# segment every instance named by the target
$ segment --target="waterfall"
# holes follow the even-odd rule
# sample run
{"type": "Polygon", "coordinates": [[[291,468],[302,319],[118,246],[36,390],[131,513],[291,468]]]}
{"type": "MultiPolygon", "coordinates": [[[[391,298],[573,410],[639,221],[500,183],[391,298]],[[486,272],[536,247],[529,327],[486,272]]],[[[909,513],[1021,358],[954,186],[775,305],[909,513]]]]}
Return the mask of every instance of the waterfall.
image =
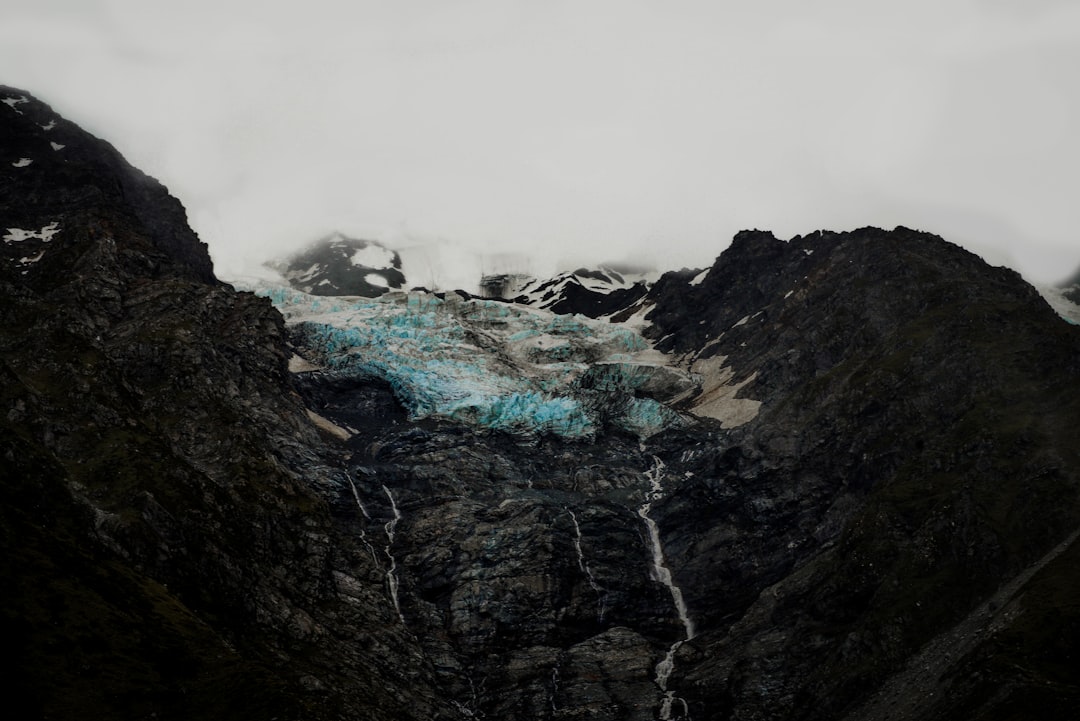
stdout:
{"type": "MultiPolygon", "coordinates": [[[[364,518],[370,521],[370,516],[367,511],[361,500],[357,489],[350,474],[346,474],[355,501],[360,511],[364,518]]],[[[371,554],[374,561],[377,567],[379,562],[374,548],[368,540],[366,536],[366,532],[362,524],[360,530],[360,538],[371,554]]]]}
{"type": "Polygon", "coordinates": [[[384,526],[388,541],[384,551],[389,561],[389,566],[386,572],[387,581],[392,601],[401,623],[405,626],[405,620],[401,611],[398,595],[398,579],[396,573],[396,561],[391,548],[394,541],[397,524],[402,517],[394,498],[389,488],[384,485],[382,487],[389,500],[393,516],[384,526]]]}
{"type": "Polygon", "coordinates": [[[576,550],[579,568],[586,577],[591,588],[597,594],[598,622],[602,625],[606,611],[606,591],[599,585],[591,571],[585,558],[582,547],[582,533],[576,516],[569,508],[564,508],[570,517],[572,521],[575,531],[574,545],[576,550]]]}
{"type": "MultiPolygon", "coordinates": [[[[673,691],[668,690],[667,684],[674,667],[676,653],[684,642],[693,638],[696,633],[680,588],[675,584],[672,574],[666,565],[658,526],[649,515],[653,503],[663,497],[662,481],[665,465],[658,457],[653,456],[653,467],[644,473],[650,482],[650,489],[645,496],[645,501],[638,511],[646,526],[651,550],[653,577],[668,588],[680,621],[684,628],[685,638],[675,642],[655,668],[655,683],[665,695],[661,703],[660,716],[661,721],[670,721],[673,705],[676,698],[673,691]]],[[[683,704],[684,715],[688,715],[685,700],[677,699],[683,704]]]]}

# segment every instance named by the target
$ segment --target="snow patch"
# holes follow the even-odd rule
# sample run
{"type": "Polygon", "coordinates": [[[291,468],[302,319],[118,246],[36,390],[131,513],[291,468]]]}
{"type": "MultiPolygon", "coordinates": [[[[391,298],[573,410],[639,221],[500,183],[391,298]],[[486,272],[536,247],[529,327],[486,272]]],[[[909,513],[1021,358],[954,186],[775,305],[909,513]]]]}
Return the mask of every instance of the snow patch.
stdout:
{"type": "Polygon", "coordinates": [[[55,151],[57,151],[61,150],[66,147],[64,144],[62,144],[55,142],[50,142],[50,144],[51,148],[55,151]]]}
{"type": "Polygon", "coordinates": [[[751,316],[747,315],[734,324],[732,327],[737,327],[741,326],[745,324],[750,320],[751,316]]]}
{"type": "MultiPolygon", "coordinates": [[[[646,320],[646,316],[652,311],[655,304],[655,302],[644,299],[627,309],[633,308],[634,312],[622,321],[622,325],[640,333],[652,324],[646,320]]],[[[620,311],[616,314],[626,312],[620,311]]]]}
{"type": "Polygon", "coordinates": [[[393,267],[394,252],[384,247],[373,244],[369,244],[364,247],[355,251],[350,259],[351,265],[374,268],[386,268],[393,267]]]}
{"type": "Polygon", "coordinates": [[[373,286],[387,288],[389,288],[389,282],[385,277],[380,274],[374,273],[367,273],[364,278],[365,282],[373,286]]]}
{"type": "Polygon", "coordinates": [[[7,228],[7,233],[3,236],[3,240],[7,243],[36,239],[46,242],[50,242],[55,234],[60,231],[58,221],[54,221],[38,230],[27,230],[19,228],[7,228]]]}
{"type": "Polygon", "coordinates": [[[706,269],[702,271],[690,281],[689,285],[696,286],[702,283],[708,274],[710,269],[706,269]]]}
{"type": "Polygon", "coordinates": [[[289,372],[293,373],[297,373],[315,371],[320,369],[319,366],[314,365],[306,359],[294,353],[290,358],[288,365],[289,372]]]}
{"type": "Polygon", "coordinates": [[[45,251],[41,250],[36,256],[30,257],[24,257],[19,259],[18,263],[21,265],[26,265],[33,264],[39,261],[44,255],[45,251]]]}
{"type": "Polygon", "coordinates": [[[32,164],[33,160],[31,158],[23,157],[18,160],[12,163],[12,166],[18,168],[26,167],[32,164]]]}
{"type": "Polygon", "coordinates": [[[794,292],[794,290],[790,290],[784,295],[784,299],[786,299],[791,296],[794,292]]]}
{"type": "Polygon", "coordinates": [[[40,126],[44,131],[51,131],[56,125],[56,120],[54,119],[45,124],[40,126]]]}
{"type": "Polygon", "coordinates": [[[29,102],[28,98],[24,96],[15,96],[13,97],[8,97],[4,98],[0,101],[7,105],[21,115],[22,111],[17,108],[17,105],[29,102]]]}
{"type": "Polygon", "coordinates": [[[726,356],[715,356],[709,358],[695,361],[691,366],[691,372],[700,375],[702,380],[702,392],[694,402],[691,411],[694,415],[711,418],[721,421],[723,428],[733,428],[744,424],[754,419],[758,414],[762,402],[755,400],[734,397],[742,388],[756,378],[756,372],[740,383],[730,383],[734,376],[734,371],[730,366],[726,366],[726,356]]]}
{"type": "Polygon", "coordinates": [[[307,415],[314,425],[323,431],[341,440],[347,440],[352,436],[349,432],[323,417],[307,409],[307,415]]]}

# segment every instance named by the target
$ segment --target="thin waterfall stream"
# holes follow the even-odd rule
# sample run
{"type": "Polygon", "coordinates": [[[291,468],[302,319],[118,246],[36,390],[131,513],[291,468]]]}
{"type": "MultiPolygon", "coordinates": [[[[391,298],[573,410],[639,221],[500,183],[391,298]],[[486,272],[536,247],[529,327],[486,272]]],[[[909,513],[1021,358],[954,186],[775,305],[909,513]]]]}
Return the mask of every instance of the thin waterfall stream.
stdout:
{"type": "Polygon", "coordinates": [[[393,516],[391,520],[386,523],[384,527],[388,541],[384,551],[389,560],[389,566],[386,572],[388,587],[395,610],[402,624],[406,625],[400,606],[398,594],[398,579],[396,573],[396,560],[392,552],[392,547],[394,540],[397,525],[402,517],[392,493],[389,488],[384,485],[382,487],[389,500],[393,516]]]}
{"type": "Polygon", "coordinates": [[[683,706],[684,716],[688,715],[685,701],[675,696],[674,691],[668,689],[668,682],[675,665],[675,655],[682,644],[694,637],[695,630],[680,588],[676,585],[670,570],[666,565],[658,525],[649,515],[653,503],[663,498],[662,480],[665,469],[665,465],[661,459],[653,455],[653,466],[644,473],[650,482],[650,489],[645,496],[645,502],[638,510],[638,514],[646,524],[652,556],[653,576],[669,589],[676,610],[685,632],[685,638],[676,641],[657,665],[655,671],[655,682],[663,694],[659,716],[662,721],[670,721],[674,703],[677,699],[683,706]]]}
{"type": "Polygon", "coordinates": [[[575,531],[574,543],[577,555],[579,569],[585,575],[590,587],[597,595],[597,620],[602,625],[606,611],[607,592],[598,584],[585,558],[582,546],[582,532],[577,518],[573,511],[566,508],[566,512],[571,518],[575,531]]]}

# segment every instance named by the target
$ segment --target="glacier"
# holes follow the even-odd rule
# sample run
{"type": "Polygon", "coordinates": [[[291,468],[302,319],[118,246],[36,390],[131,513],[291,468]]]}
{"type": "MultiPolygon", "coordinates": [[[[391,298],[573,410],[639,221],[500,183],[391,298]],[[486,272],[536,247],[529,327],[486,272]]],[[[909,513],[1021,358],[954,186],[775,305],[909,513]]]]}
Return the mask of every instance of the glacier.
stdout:
{"type": "Polygon", "coordinates": [[[298,353],[326,371],[385,380],[412,419],[439,418],[522,435],[552,434],[569,439],[591,438],[605,429],[618,429],[643,438],[686,423],[686,418],[663,403],[694,385],[688,373],[672,367],[636,330],[617,324],[502,302],[420,291],[393,292],[374,298],[351,296],[314,296],[282,286],[246,287],[270,300],[285,318],[298,353]]]}

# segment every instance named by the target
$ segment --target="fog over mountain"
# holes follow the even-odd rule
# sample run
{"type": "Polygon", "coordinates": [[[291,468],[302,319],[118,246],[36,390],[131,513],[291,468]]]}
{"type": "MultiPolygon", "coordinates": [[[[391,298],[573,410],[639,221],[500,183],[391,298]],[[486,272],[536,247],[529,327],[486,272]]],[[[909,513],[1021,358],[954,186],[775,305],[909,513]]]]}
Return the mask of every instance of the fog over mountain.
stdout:
{"type": "Polygon", "coordinates": [[[652,3],[644,0],[408,2],[166,2],[123,0],[8,0],[0,27],[0,62],[6,83],[32,89],[66,116],[113,141],[128,158],[184,198],[191,222],[226,277],[334,231],[383,242],[397,249],[444,241],[479,252],[526,252],[561,270],[635,255],[664,268],[707,267],[739,229],[758,227],[788,237],[811,230],[903,225],[939,233],[999,264],[1009,263],[1037,281],[1059,281],[1080,266],[1074,169],[1080,166],[1080,108],[1073,69],[1080,66],[1080,7],[1063,0],[925,0],[891,5],[850,0],[652,3]]]}

